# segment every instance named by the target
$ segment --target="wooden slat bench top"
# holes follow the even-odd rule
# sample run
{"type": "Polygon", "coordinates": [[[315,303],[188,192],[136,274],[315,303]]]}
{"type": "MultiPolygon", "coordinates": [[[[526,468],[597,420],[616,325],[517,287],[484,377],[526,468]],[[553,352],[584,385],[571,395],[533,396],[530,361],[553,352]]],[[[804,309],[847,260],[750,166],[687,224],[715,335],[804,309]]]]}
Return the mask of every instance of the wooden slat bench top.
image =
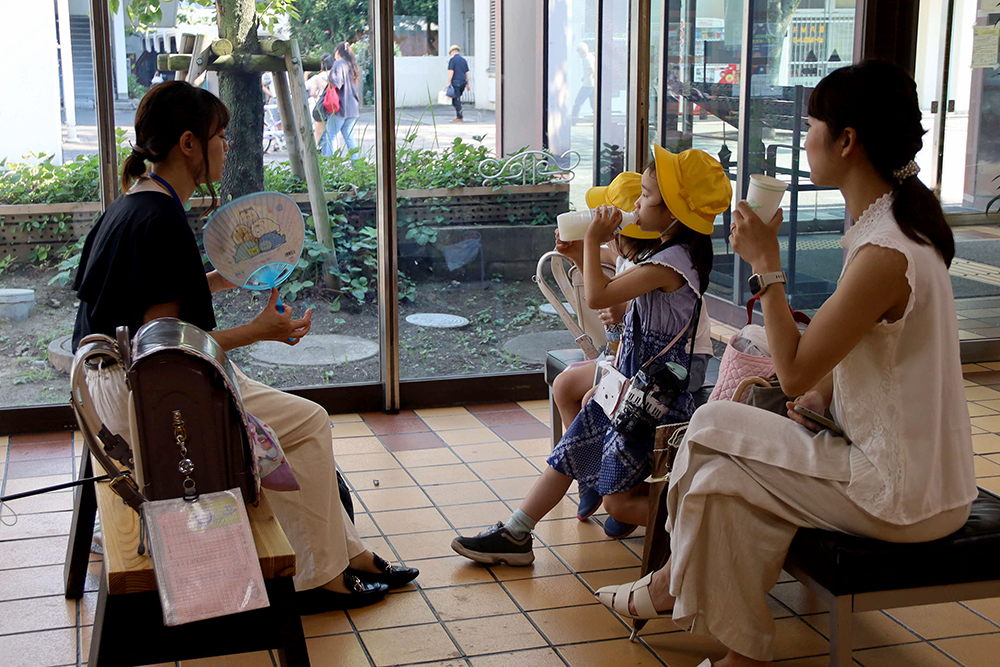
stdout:
{"type": "MultiPolygon", "coordinates": [[[[156,583],[151,559],[148,554],[140,556],[137,551],[139,540],[139,519],[137,513],[127,506],[111,489],[105,481],[95,484],[104,550],[104,573],[110,595],[156,591],[156,583]]],[[[258,506],[247,505],[247,511],[264,579],[293,576],[295,572],[295,554],[271,508],[265,496],[261,494],[258,506]]]]}

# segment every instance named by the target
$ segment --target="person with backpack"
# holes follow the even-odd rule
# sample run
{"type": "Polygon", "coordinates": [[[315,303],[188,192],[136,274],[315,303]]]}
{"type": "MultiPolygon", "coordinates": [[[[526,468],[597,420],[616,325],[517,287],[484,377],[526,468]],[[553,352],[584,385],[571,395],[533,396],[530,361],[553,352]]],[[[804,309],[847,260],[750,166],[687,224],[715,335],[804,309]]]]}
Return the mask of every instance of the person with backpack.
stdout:
{"type": "Polygon", "coordinates": [[[321,56],[320,65],[321,70],[307,80],[306,86],[310,96],[308,101],[313,122],[314,139],[322,155],[327,156],[332,155],[332,138],[326,134],[326,121],[329,114],[321,104],[325,99],[329,82],[329,74],[334,62],[333,56],[327,52],[321,56]]]}
{"type": "Polygon", "coordinates": [[[329,76],[330,85],[337,97],[336,109],[328,120],[328,129],[331,139],[339,134],[342,136],[351,159],[358,159],[357,149],[358,147],[353,135],[354,128],[360,115],[361,87],[361,72],[352,50],[347,42],[340,42],[335,49],[335,60],[329,76]]]}
{"type": "MultiPolygon", "coordinates": [[[[228,329],[217,329],[211,294],[235,287],[216,271],[206,273],[195,236],[183,207],[198,188],[208,189],[214,210],[217,200],[213,184],[221,179],[228,149],[225,132],[230,116],[225,104],[211,93],[180,81],[169,81],[151,88],[141,102],[135,117],[135,144],[122,166],[122,194],[107,209],[87,236],[73,288],[80,300],[73,336],[74,349],[89,334],[99,333],[114,337],[117,327],[126,325],[133,334],[145,323],[164,317],[179,318],[211,334],[225,351],[266,340],[297,344],[311,329],[311,310],[296,318],[289,307],[277,309],[278,289],[272,289],[268,304],[251,322],[228,329]]],[[[239,388],[245,409],[274,431],[301,489],[281,492],[262,489],[296,554],[295,584],[299,613],[308,614],[363,606],[380,600],[388,589],[405,585],[420,573],[415,569],[390,565],[366,548],[349,518],[338,492],[328,411],[315,403],[253,381],[237,369],[239,388]]],[[[113,433],[128,433],[128,394],[123,366],[111,358],[86,372],[85,377],[98,416],[113,433]]]]}

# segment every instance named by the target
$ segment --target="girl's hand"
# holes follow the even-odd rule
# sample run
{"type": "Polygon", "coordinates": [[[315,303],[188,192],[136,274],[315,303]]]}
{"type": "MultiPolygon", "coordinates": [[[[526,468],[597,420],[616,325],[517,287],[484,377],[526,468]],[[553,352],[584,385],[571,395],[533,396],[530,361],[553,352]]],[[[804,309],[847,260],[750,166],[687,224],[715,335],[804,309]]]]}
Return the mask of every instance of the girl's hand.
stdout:
{"type": "Polygon", "coordinates": [[[623,322],[626,308],[626,304],[617,304],[617,305],[605,308],[599,310],[599,318],[603,325],[607,326],[614,324],[619,324],[623,322]]]}
{"type": "Polygon", "coordinates": [[[295,345],[309,332],[311,325],[312,309],[307,310],[303,318],[293,319],[291,307],[285,306],[279,311],[277,307],[279,292],[277,288],[272,288],[268,303],[251,323],[254,328],[256,340],[273,340],[283,342],[290,345],[295,345]]]}
{"type": "Polygon", "coordinates": [[[814,432],[820,432],[824,427],[794,411],[794,405],[800,405],[822,416],[828,407],[822,395],[819,391],[812,390],[800,396],[793,401],[786,402],[787,414],[790,419],[814,432]]]}
{"type": "Polygon", "coordinates": [[[558,229],[555,232],[556,241],[555,244],[555,250],[560,253],[570,258],[577,266],[582,267],[583,263],[583,245],[582,241],[563,241],[560,239],[558,229]]]}
{"type": "Polygon", "coordinates": [[[610,241],[616,231],[622,220],[622,214],[619,209],[605,205],[595,209],[594,217],[587,230],[585,237],[586,240],[602,244],[610,241]]]}
{"type": "Polygon", "coordinates": [[[779,228],[783,220],[783,213],[780,207],[772,219],[765,224],[750,207],[746,201],[740,201],[733,213],[730,242],[735,252],[751,265],[755,273],[767,273],[781,270],[779,246],[777,237],[779,228]]]}

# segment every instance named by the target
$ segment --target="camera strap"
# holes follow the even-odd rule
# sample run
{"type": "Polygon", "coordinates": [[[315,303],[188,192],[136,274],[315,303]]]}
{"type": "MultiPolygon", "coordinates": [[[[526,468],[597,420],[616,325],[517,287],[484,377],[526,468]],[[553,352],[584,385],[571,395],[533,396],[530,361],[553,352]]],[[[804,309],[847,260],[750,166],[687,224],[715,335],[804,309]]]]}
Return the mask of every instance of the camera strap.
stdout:
{"type": "MultiPolygon", "coordinates": [[[[694,306],[694,311],[686,326],[657,354],[644,363],[640,368],[646,368],[673,347],[686,333],[690,332],[691,347],[688,358],[686,370],[689,378],[694,354],[695,340],[703,302],[703,298],[700,294],[694,306]]],[[[642,338],[641,325],[637,301],[633,301],[632,312],[633,319],[632,323],[633,345],[637,353],[641,346],[642,338]]]]}

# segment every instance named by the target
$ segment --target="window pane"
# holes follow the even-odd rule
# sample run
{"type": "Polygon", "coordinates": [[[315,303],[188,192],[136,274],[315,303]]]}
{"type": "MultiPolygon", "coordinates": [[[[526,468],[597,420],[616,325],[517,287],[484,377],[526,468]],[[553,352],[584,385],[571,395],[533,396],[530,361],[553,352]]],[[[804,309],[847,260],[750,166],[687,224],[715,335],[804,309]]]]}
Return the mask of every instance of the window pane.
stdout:
{"type": "MultiPolygon", "coordinates": [[[[0,406],[65,403],[68,393],[69,336],[74,325],[76,297],[66,282],[72,279],[73,270],[62,262],[88,228],[98,210],[97,149],[90,20],[86,12],[70,14],[68,3],[0,3],[0,22],[23,28],[11,31],[0,50],[12,60],[31,52],[30,62],[5,68],[0,76],[4,90],[18,92],[0,100],[0,116],[11,130],[0,134],[0,246],[0,289],[9,290],[0,306],[0,406]],[[50,345],[62,352],[49,356],[50,345]],[[60,48],[37,48],[59,44],[60,48]]],[[[126,108],[120,112],[125,120],[135,113],[126,108]]]]}
{"type": "MultiPolygon", "coordinates": [[[[548,30],[547,47],[548,69],[547,130],[548,147],[555,156],[562,156],[571,150],[579,156],[579,164],[573,169],[575,176],[571,183],[571,203],[578,209],[585,208],[585,192],[593,185],[594,149],[596,110],[595,80],[596,72],[596,0],[551,0],[548,4],[548,30]]],[[[561,160],[562,165],[567,167],[576,162],[575,156],[561,160]]]]}
{"type": "Polygon", "coordinates": [[[629,0],[605,0],[603,4],[602,29],[602,47],[599,55],[601,88],[601,122],[597,139],[598,157],[598,185],[608,185],[613,178],[624,170],[624,152],[627,117],[629,77],[629,24],[629,0]]]}
{"type": "MultiPolygon", "coordinates": [[[[804,148],[808,100],[812,87],[827,73],[850,63],[854,38],[854,13],[794,10],[775,0],[759,6],[760,15],[753,21],[753,53],[748,124],[748,174],[764,173],[790,184],[782,202],[785,222],[779,234],[783,265],[789,279],[787,290],[793,308],[809,311],[818,307],[834,291],[841,268],[843,253],[839,241],[844,229],[845,211],[843,199],[839,192],[818,188],[810,182],[804,148]]],[[[741,299],[749,298],[748,287],[741,285],[741,299]]]]}
{"type": "MultiPolygon", "coordinates": [[[[398,173],[400,360],[402,380],[540,371],[546,350],[574,347],[573,339],[557,317],[539,310],[545,299],[532,279],[539,257],[553,248],[555,215],[569,209],[571,187],[577,187],[581,200],[590,179],[586,165],[552,159],[551,155],[574,149],[584,158],[593,151],[593,96],[585,91],[587,59],[594,47],[591,0],[553,4],[549,33],[562,36],[549,53],[560,78],[550,86],[549,129],[550,153],[540,145],[508,147],[509,155],[497,155],[496,69],[490,67],[493,46],[487,2],[451,0],[442,15],[440,50],[434,56],[395,58],[398,173]],[[461,110],[443,93],[451,70],[453,84],[467,83],[461,93],[461,110]],[[475,29],[468,42],[453,20],[459,16],[474,17],[475,29]],[[460,49],[455,57],[447,51],[452,44],[460,49]],[[422,99],[405,91],[424,91],[422,99]],[[579,122],[570,122],[575,108],[579,122]]],[[[503,25],[518,30],[518,39],[531,43],[528,28],[542,30],[541,9],[532,2],[504,6],[503,25]]],[[[505,86],[507,122],[534,123],[541,119],[517,98],[518,80],[505,86]]],[[[508,45],[507,57],[524,58],[525,52],[508,45]]]]}
{"type": "MultiPolygon", "coordinates": [[[[659,144],[674,152],[695,148],[703,150],[719,160],[735,181],[739,103],[739,78],[742,19],[742,3],[734,0],[708,5],[691,0],[681,0],[668,3],[663,51],[666,55],[658,81],[662,123],[659,144]]],[[[733,255],[727,246],[730,216],[728,212],[717,217],[715,233],[715,258],[709,292],[731,299],[733,279],[733,255]]]]}

